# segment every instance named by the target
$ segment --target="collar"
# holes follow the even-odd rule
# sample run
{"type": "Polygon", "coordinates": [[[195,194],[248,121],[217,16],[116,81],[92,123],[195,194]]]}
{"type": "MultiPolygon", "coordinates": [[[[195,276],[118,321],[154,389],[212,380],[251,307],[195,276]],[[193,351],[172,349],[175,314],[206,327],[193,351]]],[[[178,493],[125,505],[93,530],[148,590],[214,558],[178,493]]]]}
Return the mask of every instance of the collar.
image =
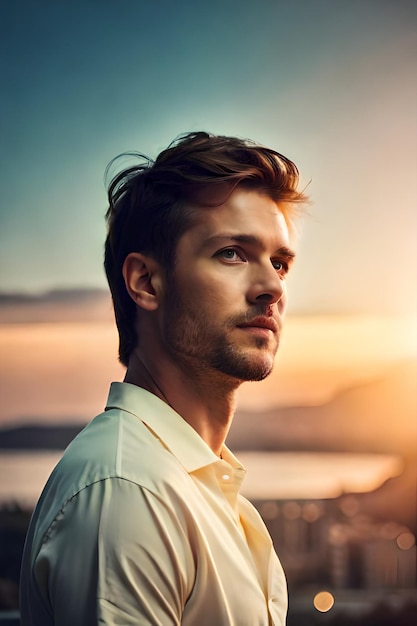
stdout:
{"type": "MultiPolygon", "coordinates": [[[[128,383],[112,382],[105,411],[112,409],[120,409],[137,417],[156,435],[181,463],[189,474],[201,468],[221,461],[196,431],[171,407],[162,400],[150,392],[138,386],[128,383]]],[[[222,459],[228,463],[235,469],[245,473],[243,466],[225,445],[222,451],[222,459]]]]}

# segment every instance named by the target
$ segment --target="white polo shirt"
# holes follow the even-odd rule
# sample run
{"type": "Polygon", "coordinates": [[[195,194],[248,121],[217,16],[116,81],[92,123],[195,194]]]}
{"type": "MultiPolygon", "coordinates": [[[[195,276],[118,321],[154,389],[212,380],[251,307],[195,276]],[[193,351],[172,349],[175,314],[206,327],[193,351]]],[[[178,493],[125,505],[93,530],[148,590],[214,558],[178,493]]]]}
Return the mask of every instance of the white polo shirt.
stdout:
{"type": "Polygon", "coordinates": [[[156,626],[250,626],[285,625],[287,595],[285,578],[268,533],[256,509],[238,493],[246,471],[226,447],[220,460],[193,428],[170,407],[154,395],[131,384],[113,382],[105,412],[94,419],[72,442],[50,477],[33,515],[25,546],[21,582],[21,626],[151,625],[156,626]]]}

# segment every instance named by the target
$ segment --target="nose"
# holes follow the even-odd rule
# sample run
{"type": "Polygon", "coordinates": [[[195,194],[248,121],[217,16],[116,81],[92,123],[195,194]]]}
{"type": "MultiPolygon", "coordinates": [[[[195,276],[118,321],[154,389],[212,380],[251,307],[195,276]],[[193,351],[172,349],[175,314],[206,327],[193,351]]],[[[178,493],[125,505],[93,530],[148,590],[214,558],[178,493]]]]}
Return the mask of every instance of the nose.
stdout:
{"type": "Polygon", "coordinates": [[[253,304],[265,303],[270,305],[278,302],[281,313],[285,307],[286,301],[286,292],[285,281],[281,274],[275,269],[269,261],[264,265],[257,267],[253,274],[251,284],[248,293],[248,300],[253,304]]]}

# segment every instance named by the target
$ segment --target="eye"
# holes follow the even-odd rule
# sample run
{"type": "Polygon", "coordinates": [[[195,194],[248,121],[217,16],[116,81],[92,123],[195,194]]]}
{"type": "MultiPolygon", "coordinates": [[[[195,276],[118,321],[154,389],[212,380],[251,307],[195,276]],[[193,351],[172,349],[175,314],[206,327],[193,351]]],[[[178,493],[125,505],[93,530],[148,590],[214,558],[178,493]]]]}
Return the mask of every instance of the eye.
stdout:
{"type": "Polygon", "coordinates": [[[281,272],[286,275],[289,269],[288,265],[284,262],[279,260],[272,260],[271,262],[274,268],[277,272],[281,272]]]}
{"type": "Polygon", "coordinates": [[[227,248],[215,253],[217,254],[215,255],[223,260],[233,262],[241,261],[245,261],[245,260],[238,252],[238,251],[232,248],[227,248]]]}

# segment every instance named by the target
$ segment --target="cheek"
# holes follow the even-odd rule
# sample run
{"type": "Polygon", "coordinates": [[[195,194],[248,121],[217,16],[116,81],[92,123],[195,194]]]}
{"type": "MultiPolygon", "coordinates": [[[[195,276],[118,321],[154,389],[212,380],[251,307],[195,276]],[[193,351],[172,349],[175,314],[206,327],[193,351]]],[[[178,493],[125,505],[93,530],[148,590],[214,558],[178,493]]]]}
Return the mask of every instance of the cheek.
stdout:
{"type": "Polygon", "coordinates": [[[239,306],[244,306],[245,302],[245,290],[244,277],[238,272],[231,272],[230,268],[222,267],[213,267],[212,261],[208,262],[194,262],[192,272],[186,271],[181,267],[180,277],[177,273],[175,283],[183,303],[194,309],[199,307],[206,313],[211,312],[214,314],[218,312],[230,310],[239,306]]]}
{"type": "Polygon", "coordinates": [[[238,295],[240,292],[236,281],[231,280],[225,283],[225,281],[214,278],[202,285],[200,285],[198,291],[201,298],[211,310],[218,309],[230,309],[238,303],[239,299],[238,295]]]}
{"type": "Polygon", "coordinates": [[[195,272],[194,276],[183,281],[181,288],[183,293],[187,294],[192,298],[214,304],[218,304],[229,299],[229,295],[233,290],[233,281],[219,273],[203,267],[198,271],[195,272]]]}

